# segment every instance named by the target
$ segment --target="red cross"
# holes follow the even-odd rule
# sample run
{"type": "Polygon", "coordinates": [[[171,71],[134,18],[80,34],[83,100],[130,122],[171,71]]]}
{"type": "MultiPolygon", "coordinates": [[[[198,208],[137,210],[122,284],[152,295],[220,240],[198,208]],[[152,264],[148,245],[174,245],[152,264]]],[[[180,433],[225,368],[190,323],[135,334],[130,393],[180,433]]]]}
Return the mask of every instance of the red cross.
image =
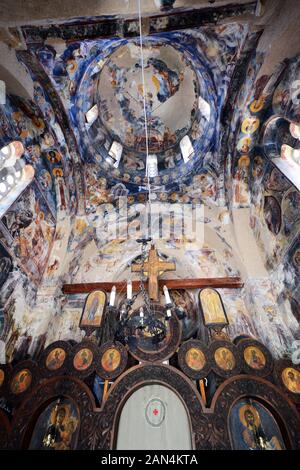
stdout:
{"type": "Polygon", "coordinates": [[[156,416],[159,412],[156,408],[153,410],[153,414],[156,416]]]}

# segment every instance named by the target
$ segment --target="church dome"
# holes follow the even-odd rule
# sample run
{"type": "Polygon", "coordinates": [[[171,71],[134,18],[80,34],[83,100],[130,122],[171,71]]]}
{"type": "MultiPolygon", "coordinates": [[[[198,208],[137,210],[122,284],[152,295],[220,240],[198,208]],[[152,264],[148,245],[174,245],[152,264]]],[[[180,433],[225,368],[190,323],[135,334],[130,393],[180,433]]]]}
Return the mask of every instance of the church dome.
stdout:
{"type": "Polygon", "coordinates": [[[142,74],[142,62],[139,40],[117,40],[101,51],[86,70],[77,95],[82,105],[82,95],[88,92],[89,107],[97,105],[97,117],[91,126],[87,126],[82,113],[81,120],[81,128],[86,148],[85,159],[91,163],[97,163],[106,171],[108,176],[138,185],[145,181],[147,148],[144,113],[147,117],[148,153],[157,157],[158,175],[154,182],[160,185],[190,174],[201,167],[203,163],[203,155],[209,151],[215,129],[216,115],[216,97],[209,71],[201,54],[180,41],[171,41],[162,37],[150,37],[143,41],[143,55],[145,94],[145,103],[142,74]]]}

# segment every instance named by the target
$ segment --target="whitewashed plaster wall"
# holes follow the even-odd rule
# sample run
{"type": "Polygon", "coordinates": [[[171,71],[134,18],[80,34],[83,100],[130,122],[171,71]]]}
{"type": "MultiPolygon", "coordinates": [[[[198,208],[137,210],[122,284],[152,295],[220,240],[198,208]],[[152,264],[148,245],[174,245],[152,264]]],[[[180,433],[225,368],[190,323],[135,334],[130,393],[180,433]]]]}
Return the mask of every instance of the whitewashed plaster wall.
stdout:
{"type": "Polygon", "coordinates": [[[1,42],[1,34],[0,37],[0,80],[4,81],[6,86],[6,93],[17,95],[26,99],[33,99],[33,82],[29,74],[24,67],[17,59],[15,50],[11,48],[3,42],[1,42]]]}

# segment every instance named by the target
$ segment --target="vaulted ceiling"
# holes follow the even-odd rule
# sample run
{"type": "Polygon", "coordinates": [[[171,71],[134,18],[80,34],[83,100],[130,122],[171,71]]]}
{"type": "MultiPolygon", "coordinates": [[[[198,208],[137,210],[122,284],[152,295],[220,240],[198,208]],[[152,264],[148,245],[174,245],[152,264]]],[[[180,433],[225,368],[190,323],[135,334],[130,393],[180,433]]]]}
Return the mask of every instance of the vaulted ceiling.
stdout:
{"type": "MultiPolygon", "coordinates": [[[[148,123],[149,153],[157,156],[158,174],[150,179],[153,199],[163,202],[205,203],[205,211],[199,218],[204,228],[204,243],[190,244],[189,232],[178,240],[173,234],[157,243],[159,252],[176,260],[178,277],[239,275],[249,280],[247,296],[256,304],[253,317],[263,322],[269,317],[270,325],[278,321],[278,336],[283,330],[280,308],[285,312],[287,298],[294,310],[300,303],[300,293],[297,278],[299,267],[299,230],[297,206],[298,197],[290,182],[271,165],[261,145],[265,122],[275,114],[299,122],[299,103],[292,103],[293,86],[299,79],[298,43],[294,39],[299,27],[300,3],[294,0],[226,1],[207,2],[156,0],[142,1],[143,13],[142,25],[145,74],[145,88],[142,80],[137,1],[38,2],[0,2],[5,9],[0,19],[0,79],[5,80],[7,88],[7,103],[0,107],[0,148],[12,140],[21,140],[25,149],[24,159],[35,168],[35,180],[0,220],[1,256],[8,264],[3,292],[6,301],[16,284],[24,286],[31,303],[25,314],[37,324],[44,318],[45,291],[55,300],[54,290],[66,282],[91,282],[103,279],[128,279],[130,262],[141,254],[138,240],[143,234],[139,224],[140,206],[148,197],[143,91],[146,96],[145,109],[148,123]],[[116,236],[105,204],[115,206],[119,195],[127,196],[129,225],[134,237],[126,239],[116,236]],[[31,305],[37,286],[41,295],[40,314],[33,313],[31,305]],[[266,266],[271,272],[271,280],[267,279],[266,266]],[[293,9],[286,8],[289,2],[295,4],[293,9]],[[266,289],[272,290],[272,296],[266,296],[266,289]]],[[[166,224],[171,227],[170,204],[160,204],[168,209],[166,224]]],[[[121,208],[115,211],[117,219],[123,221],[121,208]]],[[[19,316],[23,318],[23,302],[19,301],[19,316]]],[[[159,215],[152,219],[154,225],[164,218],[159,215]]],[[[49,304],[49,315],[53,314],[53,306],[49,304]]]]}
{"type": "MultiPolygon", "coordinates": [[[[28,50],[18,52],[18,57],[27,67],[35,84],[35,99],[46,119],[51,107],[54,112],[53,129],[59,144],[63,134],[73,166],[77,196],[88,211],[93,211],[100,201],[105,202],[116,195],[131,195],[140,200],[148,192],[146,174],[146,148],[141,57],[138,21],[118,15],[110,18],[68,21],[62,24],[22,26],[22,31],[28,50]],[[119,146],[120,161],[116,164],[113,158],[115,145],[119,146]]],[[[151,180],[154,197],[161,200],[174,202],[180,198],[186,201],[217,203],[224,200],[224,167],[225,149],[222,143],[224,117],[230,100],[238,91],[240,84],[236,77],[250,59],[260,33],[250,31],[249,25],[238,22],[239,18],[255,12],[256,2],[239,2],[239,5],[210,8],[203,10],[174,10],[146,17],[147,21],[143,21],[143,57],[145,69],[145,109],[147,117],[148,151],[157,156],[158,172],[151,180]],[[221,24],[225,19],[228,24],[213,25],[217,18],[221,24]]]]}

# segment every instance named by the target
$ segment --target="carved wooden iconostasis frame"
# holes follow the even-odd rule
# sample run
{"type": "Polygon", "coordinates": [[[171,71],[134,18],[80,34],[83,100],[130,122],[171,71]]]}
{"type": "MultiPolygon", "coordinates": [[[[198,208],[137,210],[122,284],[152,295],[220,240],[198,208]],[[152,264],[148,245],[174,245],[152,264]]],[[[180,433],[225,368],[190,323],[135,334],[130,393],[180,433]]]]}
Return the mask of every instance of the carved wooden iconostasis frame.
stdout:
{"type": "Polygon", "coordinates": [[[296,434],[300,424],[300,418],[297,406],[299,395],[286,390],[281,378],[283,369],[292,368],[300,372],[299,368],[288,361],[280,361],[274,362],[268,350],[257,340],[243,338],[236,344],[229,341],[214,341],[208,346],[197,340],[189,340],[183,343],[174,357],[177,367],[156,362],[145,362],[137,365],[124,346],[119,343],[110,342],[99,347],[95,343],[85,340],[78,344],[61,341],[53,343],[42,353],[38,361],[22,361],[13,368],[9,365],[0,367],[4,373],[4,380],[0,389],[3,402],[13,409],[13,418],[9,419],[8,413],[0,410],[0,447],[13,449],[28,448],[31,436],[37,419],[45,408],[60,397],[74,402],[78,409],[79,421],[79,431],[75,449],[111,449],[116,447],[119,420],[123,407],[130,396],[141,387],[151,384],[159,384],[172,390],[179,398],[183,404],[188,416],[191,432],[193,449],[233,449],[229,420],[231,409],[238,400],[250,398],[262,404],[274,417],[280,429],[286,448],[296,449],[300,447],[300,436],[296,434]],[[202,370],[193,371],[182,361],[188,349],[202,346],[205,354],[206,363],[202,370]],[[214,360],[214,353],[217,346],[230,349],[234,353],[236,367],[224,371],[217,366],[214,360]],[[105,380],[112,378],[113,382],[99,408],[90,386],[96,373],[105,380]],[[104,350],[115,347],[119,350],[121,360],[115,370],[110,373],[102,370],[99,366],[104,350]],[[204,375],[213,374],[217,379],[217,387],[212,397],[206,404],[197,387],[197,381],[202,379],[204,375]],[[258,348],[264,353],[266,360],[259,370],[255,371],[245,361],[244,352],[247,347],[258,348]],[[17,394],[13,393],[12,382],[18,373],[24,369],[29,370],[32,377],[27,389],[17,394]],[[46,365],[46,357],[58,348],[66,352],[64,362],[59,369],[48,371],[46,365]],[[76,370],[74,360],[79,351],[89,348],[93,353],[93,360],[83,372],[76,370]]]}
{"type": "Polygon", "coordinates": [[[7,416],[4,411],[0,410],[0,439],[1,447],[3,448],[7,448],[8,446],[9,441],[9,437],[11,433],[11,424],[7,416]]]}

